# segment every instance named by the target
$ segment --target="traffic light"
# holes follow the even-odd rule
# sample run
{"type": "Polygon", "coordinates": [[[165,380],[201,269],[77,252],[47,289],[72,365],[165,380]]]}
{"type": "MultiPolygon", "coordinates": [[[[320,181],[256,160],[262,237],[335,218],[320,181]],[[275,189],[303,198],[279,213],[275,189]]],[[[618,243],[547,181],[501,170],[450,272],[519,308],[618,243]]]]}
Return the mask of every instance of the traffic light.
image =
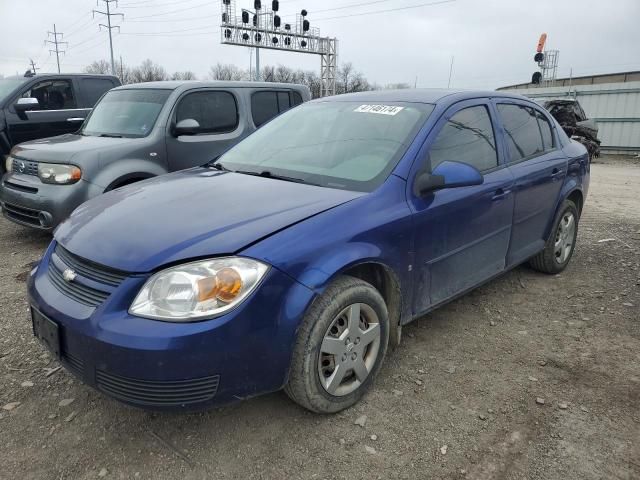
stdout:
{"type": "MultiPolygon", "coordinates": [[[[542,33],[539,39],[534,57],[534,61],[541,67],[545,59],[544,48],[546,41],[547,37],[547,33],[542,33]]],[[[532,75],[531,83],[536,85],[541,83],[542,77],[542,73],[539,71],[535,71],[532,75]]]]}

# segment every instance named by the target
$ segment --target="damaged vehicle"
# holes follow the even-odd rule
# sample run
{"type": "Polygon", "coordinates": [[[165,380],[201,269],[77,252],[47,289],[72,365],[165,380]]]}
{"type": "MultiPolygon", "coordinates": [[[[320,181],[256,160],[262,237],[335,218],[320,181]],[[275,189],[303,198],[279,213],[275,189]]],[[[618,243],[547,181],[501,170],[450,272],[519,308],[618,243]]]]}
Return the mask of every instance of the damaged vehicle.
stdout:
{"type": "Polygon", "coordinates": [[[370,92],[321,98],[286,111],[206,165],[169,174],[108,192],[83,204],[59,226],[41,262],[28,277],[28,294],[34,333],[64,366],[86,383],[121,402],[148,409],[185,411],[206,408],[284,389],[291,399],[313,412],[334,413],[356,404],[371,387],[383,363],[388,347],[399,345],[402,326],[526,261],[540,272],[555,274],[564,270],[572,259],[582,207],[588,191],[590,165],[585,147],[569,138],[545,109],[521,96],[500,93],[424,89],[370,92]]]}
{"type": "Polygon", "coordinates": [[[569,137],[583,144],[588,150],[590,159],[599,157],[601,141],[598,138],[598,127],[595,121],[587,118],[587,115],[577,99],[555,99],[539,99],[538,101],[544,108],[548,110],[561,126],[569,137]]]}

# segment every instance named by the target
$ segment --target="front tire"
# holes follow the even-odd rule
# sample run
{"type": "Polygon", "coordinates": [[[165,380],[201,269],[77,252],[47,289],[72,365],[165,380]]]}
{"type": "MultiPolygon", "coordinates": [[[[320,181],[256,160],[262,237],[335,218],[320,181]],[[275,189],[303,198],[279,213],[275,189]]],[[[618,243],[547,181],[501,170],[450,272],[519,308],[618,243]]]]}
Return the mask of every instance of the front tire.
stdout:
{"type": "Polygon", "coordinates": [[[371,284],[353,277],[343,276],[336,279],[312,305],[306,314],[300,327],[293,354],[289,378],[285,391],[292,400],[311,411],[318,413],[334,413],[350,407],[359,401],[370,387],[381,367],[387,350],[389,337],[389,323],[386,305],[379,292],[371,284]]]}
{"type": "Polygon", "coordinates": [[[544,273],[553,274],[559,273],[565,269],[572,257],[575,247],[578,230],[579,214],[576,206],[571,200],[565,200],[562,205],[554,222],[553,228],[543,250],[538,254],[529,260],[529,265],[534,269],[544,273]]]}

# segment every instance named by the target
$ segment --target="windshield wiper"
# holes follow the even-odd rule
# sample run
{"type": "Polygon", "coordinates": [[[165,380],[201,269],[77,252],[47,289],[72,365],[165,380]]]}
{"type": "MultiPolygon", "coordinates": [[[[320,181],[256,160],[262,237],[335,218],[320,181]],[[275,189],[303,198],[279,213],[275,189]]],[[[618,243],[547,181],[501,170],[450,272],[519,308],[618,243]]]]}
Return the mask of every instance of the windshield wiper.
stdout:
{"type": "Polygon", "coordinates": [[[104,133],[99,135],[100,137],[113,138],[122,138],[122,135],[112,134],[111,134],[104,133]]]}
{"type": "Polygon", "coordinates": [[[227,172],[231,171],[231,170],[227,168],[221,163],[211,163],[211,162],[207,164],[208,167],[213,168],[217,170],[223,171],[227,171],[227,172]]]}
{"type": "Polygon", "coordinates": [[[264,177],[265,178],[269,178],[291,182],[315,185],[315,184],[309,182],[303,179],[295,177],[291,177],[282,175],[274,174],[271,171],[265,170],[259,172],[253,171],[248,171],[236,170],[235,173],[264,177]]]}

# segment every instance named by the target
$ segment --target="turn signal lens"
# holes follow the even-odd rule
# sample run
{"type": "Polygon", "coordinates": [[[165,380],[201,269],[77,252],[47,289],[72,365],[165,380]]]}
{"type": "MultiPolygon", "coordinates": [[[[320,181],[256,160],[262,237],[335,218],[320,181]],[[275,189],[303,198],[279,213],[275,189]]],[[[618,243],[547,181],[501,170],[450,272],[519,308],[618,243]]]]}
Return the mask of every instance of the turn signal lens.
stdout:
{"type": "Polygon", "coordinates": [[[216,275],[218,290],[217,297],[221,302],[230,303],[237,297],[241,290],[243,285],[241,276],[234,268],[222,268],[216,275]]]}

